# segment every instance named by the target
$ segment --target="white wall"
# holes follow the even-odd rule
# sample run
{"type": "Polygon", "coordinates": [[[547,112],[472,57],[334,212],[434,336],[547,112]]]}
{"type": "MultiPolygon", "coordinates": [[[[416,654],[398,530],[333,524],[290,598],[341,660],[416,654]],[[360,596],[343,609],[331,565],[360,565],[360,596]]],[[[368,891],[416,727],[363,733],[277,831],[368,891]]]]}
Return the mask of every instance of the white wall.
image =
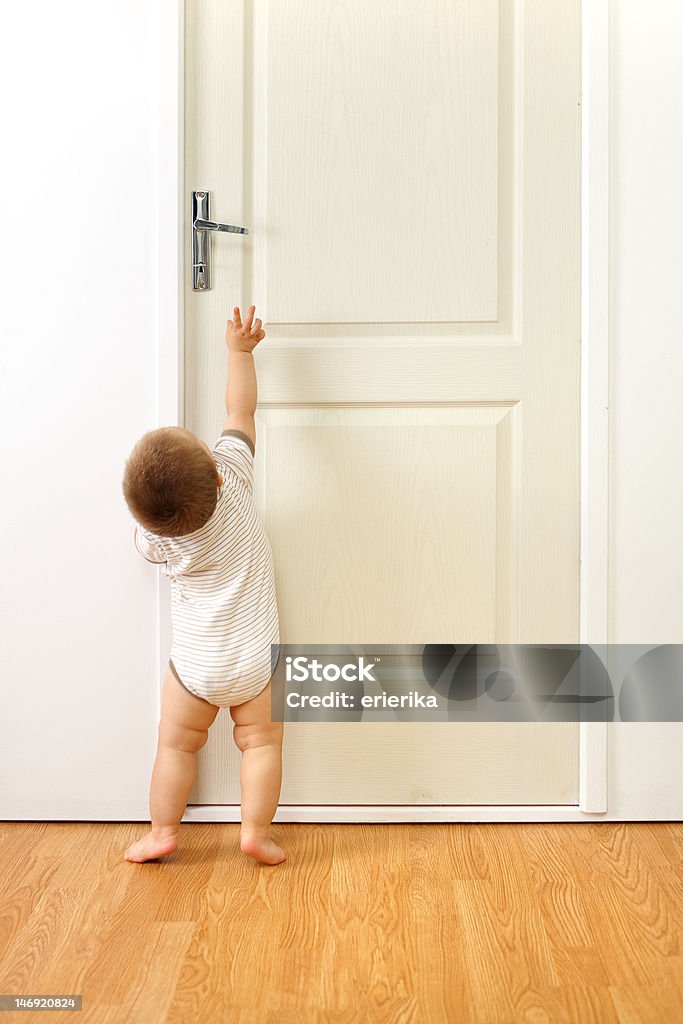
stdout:
{"type": "MultiPolygon", "coordinates": [[[[680,129],[683,119],[683,8],[677,0],[611,0],[611,227],[610,250],[611,389],[610,642],[636,644],[683,643],[683,534],[680,523],[683,506],[683,238],[683,140],[680,129]]],[[[611,817],[683,818],[683,723],[616,723],[609,726],[608,804],[611,817]]]]}
{"type": "Polygon", "coordinates": [[[611,49],[611,353],[611,641],[625,643],[683,643],[683,328],[683,61],[683,6],[676,0],[612,0],[611,49]]]}
{"type": "Polygon", "coordinates": [[[157,206],[158,2],[131,0],[40,0],[29,5],[3,4],[0,16],[0,91],[3,159],[0,163],[0,193],[3,203],[0,435],[2,439],[0,674],[3,719],[0,752],[0,816],[11,818],[146,818],[149,779],[155,748],[158,696],[156,638],[156,572],[133,551],[131,519],[120,492],[124,460],[138,435],[156,425],[157,335],[157,206]]]}

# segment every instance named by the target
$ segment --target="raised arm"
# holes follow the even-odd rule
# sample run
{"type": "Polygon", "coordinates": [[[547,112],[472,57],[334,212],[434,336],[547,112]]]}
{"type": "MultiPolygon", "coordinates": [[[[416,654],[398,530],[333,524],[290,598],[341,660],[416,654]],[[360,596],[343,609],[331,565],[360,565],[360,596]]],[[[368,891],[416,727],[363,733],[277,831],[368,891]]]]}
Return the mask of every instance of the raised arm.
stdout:
{"type": "Polygon", "coordinates": [[[239,307],[234,307],[234,320],[228,320],[225,337],[227,349],[227,368],[226,409],[227,416],[222,429],[236,429],[247,435],[255,446],[255,429],[254,414],[257,402],[257,385],[253,354],[253,349],[266,336],[260,319],[253,320],[255,306],[251,305],[243,325],[241,319],[239,307]]]}

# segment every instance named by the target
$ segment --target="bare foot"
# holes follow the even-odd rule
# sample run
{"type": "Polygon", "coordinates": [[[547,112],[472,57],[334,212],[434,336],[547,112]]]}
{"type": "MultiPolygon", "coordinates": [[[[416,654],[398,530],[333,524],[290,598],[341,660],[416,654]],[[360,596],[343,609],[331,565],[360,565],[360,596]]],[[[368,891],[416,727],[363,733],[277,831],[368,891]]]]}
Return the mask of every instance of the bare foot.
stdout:
{"type": "Polygon", "coordinates": [[[124,859],[139,863],[159,858],[174,851],[177,846],[177,835],[160,835],[150,831],[146,836],[133,842],[124,853],[124,859]]]}
{"type": "Polygon", "coordinates": [[[282,862],[287,858],[284,852],[272,839],[246,834],[240,835],[240,847],[243,852],[264,864],[275,865],[282,862]]]}

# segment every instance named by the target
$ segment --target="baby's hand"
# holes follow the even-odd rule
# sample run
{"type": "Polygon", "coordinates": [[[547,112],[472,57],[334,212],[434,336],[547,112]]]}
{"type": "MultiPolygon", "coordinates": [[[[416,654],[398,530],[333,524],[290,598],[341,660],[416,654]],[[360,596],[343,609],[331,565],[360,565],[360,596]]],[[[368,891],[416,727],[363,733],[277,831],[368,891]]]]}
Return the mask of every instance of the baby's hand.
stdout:
{"type": "Polygon", "coordinates": [[[225,337],[228,350],[237,351],[252,352],[255,347],[265,336],[265,332],[262,327],[262,321],[258,318],[252,323],[255,306],[251,305],[246,320],[242,325],[239,307],[234,307],[234,320],[228,320],[225,337]]]}

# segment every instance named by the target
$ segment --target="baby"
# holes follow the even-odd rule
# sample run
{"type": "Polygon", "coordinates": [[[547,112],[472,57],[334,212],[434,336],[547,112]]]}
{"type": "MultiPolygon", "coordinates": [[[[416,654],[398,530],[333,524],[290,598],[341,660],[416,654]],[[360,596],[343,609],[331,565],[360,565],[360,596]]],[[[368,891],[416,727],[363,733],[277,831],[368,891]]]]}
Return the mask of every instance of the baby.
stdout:
{"type": "Polygon", "coordinates": [[[171,583],[173,640],[163,683],[157,753],[152,775],[150,796],[151,832],[129,845],[124,859],[140,863],[161,857],[176,849],[179,826],[196,773],[196,753],[204,744],[220,707],[230,707],[234,739],[241,752],[241,850],[264,864],[276,865],[286,859],[283,851],[268,835],[279,798],[282,772],[283,724],[271,721],[271,678],[280,646],[272,550],[253,503],[253,466],[257,389],[253,349],[266,335],[252,305],[243,325],[238,306],[226,329],[228,372],[226,399],[227,416],[220,436],[211,448],[184,427],[166,427],[148,432],[138,441],[126,463],[123,486],[126,503],[137,522],[134,538],[137,549],[149,561],[161,564],[171,583]]]}

